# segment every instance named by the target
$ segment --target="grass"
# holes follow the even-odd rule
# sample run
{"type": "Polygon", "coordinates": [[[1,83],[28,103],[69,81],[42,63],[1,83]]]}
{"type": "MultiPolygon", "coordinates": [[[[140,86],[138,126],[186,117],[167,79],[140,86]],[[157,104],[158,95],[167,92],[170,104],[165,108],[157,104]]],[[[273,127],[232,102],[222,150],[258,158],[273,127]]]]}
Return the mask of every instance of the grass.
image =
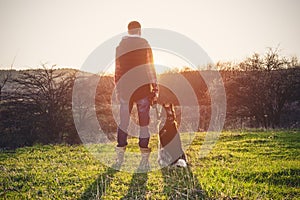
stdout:
{"type": "MultiPolygon", "coordinates": [[[[19,148],[15,151],[0,151],[0,199],[300,199],[300,131],[250,131],[248,132],[223,132],[213,150],[204,158],[199,159],[199,150],[206,134],[197,132],[196,137],[187,152],[191,166],[186,169],[170,167],[146,173],[131,173],[115,170],[104,165],[94,158],[84,146],[52,145],[36,145],[32,147],[19,148]]],[[[136,151],[136,139],[131,139],[129,149],[136,151]]],[[[152,137],[151,145],[155,146],[157,137],[152,137]]]]}

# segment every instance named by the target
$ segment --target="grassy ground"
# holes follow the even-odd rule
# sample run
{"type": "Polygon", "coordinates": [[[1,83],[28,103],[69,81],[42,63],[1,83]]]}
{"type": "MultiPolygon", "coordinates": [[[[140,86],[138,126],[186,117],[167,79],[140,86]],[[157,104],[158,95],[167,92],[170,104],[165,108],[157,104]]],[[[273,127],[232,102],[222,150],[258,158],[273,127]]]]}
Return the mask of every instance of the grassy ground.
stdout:
{"type": "MultiPolygon", "coordinates": [[[[223,132],[212,152],[204,158],[199,159],[199,150],[203,141],[204,133],[197,133],[196,138],[193,143],[187,151],[191,165],[188,169],[176,168],[167,168],[147,173],[134,174],[115,170],[103,165],[96,159],[82,146],[51,145],[20,148],[13,152],[7,151],[0,152],[0,199],[217,199],[300,199],[300,131],[258,132],[223,132]]],[[[153,145],[156,141],[156,136],[150,141],[153,145]]],[[[137,143],[134,139],[131,143],[137,143]]]]}

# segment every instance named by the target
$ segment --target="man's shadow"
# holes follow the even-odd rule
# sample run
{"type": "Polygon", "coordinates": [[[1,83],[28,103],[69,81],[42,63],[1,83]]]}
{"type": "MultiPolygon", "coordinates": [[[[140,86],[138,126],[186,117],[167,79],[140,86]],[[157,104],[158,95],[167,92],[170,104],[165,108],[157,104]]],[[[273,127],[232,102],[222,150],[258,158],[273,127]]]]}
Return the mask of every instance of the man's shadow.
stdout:
{"type": "Polygon", "coordinates": [[[87,188],[78,200],[95,199],[101,199],[101,198],[105,193],[106,190],[110,185],[115,173],[119,172],[112,166],[113,167],[108,167],[108,168],[105,173],[100,174],[96,180],[87,188]]]}
{"type": "MultiPolygon", "coordinates": [[[[107,167],[109,168],[105,172],[98,176],[98,177],[85,191],[78,200],[95,199],[101,199],[102,196],[105,195],[105,191],[109,188],[112,180],[114,176],[119,170],[117,170],[117,167],[113,165],[112,167],[107,167]]],[[[147,172],[141,173],[137,173],[137,172],[133,174],[132,179],[130,183],[128,192],[125,196],[120,199],[124,199],[123,200],[135,198],[142,199],[146,199],[146,192],[148,176],[147,172]]]]}
{"type": "Polygon", "coordinates": [[[148,176],[147,172],[143,173],[134,173],[132,177],[131,183],[130,184],[129,189],[127,193],[124,197],[121,198],[121,200],[134,199],[146,199],[147,184],[148,176]]]}
{"type": "Polygon", "coordinates": [[[175,167],[171,166],[173,167],[166,167],[161,169],[164,181],[164,187],[163,192],[167,197],[169,199],[205,199],[209,198],[205,195],[205,192],[201,187],[198,180],[193,174],[189,165],[187,168],[175,167]]]}
{"type": "MultiPolygon", "coordinates": [[[[197,178],[193,174],[189,166],[187,168],[173,167],[166,167],[161,170],[164,182],[163,194],[167,196],[168,199],[208,199],[201,187],[197,178]]],[[[93,199],[101,199],[105,195],[105,191],[109,188],[115,173],[119,171],[115,169],[110,167],[106,171],[106,172],[99,175],[97,179],[89,186],[81,196],[78,200],[93,199]]],[[[146,199],[147,187],[148,173],[147,172],[143,173],[134,173],[131,181],[126,195],[120,199],[122,200],[131,199],[146,199]]]]}

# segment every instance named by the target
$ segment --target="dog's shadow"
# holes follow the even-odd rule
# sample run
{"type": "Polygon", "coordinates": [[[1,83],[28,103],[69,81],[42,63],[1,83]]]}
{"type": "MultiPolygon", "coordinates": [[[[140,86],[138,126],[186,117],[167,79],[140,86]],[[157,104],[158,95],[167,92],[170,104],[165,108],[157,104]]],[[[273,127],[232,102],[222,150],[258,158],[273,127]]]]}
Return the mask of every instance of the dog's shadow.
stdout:
{"type": "Polygon", "coordinates": [[[164,182],[164,187],[163,192],[168,198],[169,199],[207,199],[207,197],[201,187],[198,180],[193,174],[189,166],[185,168],[177,167],[166,167],[162,169],[161,170],[164,182]]]}

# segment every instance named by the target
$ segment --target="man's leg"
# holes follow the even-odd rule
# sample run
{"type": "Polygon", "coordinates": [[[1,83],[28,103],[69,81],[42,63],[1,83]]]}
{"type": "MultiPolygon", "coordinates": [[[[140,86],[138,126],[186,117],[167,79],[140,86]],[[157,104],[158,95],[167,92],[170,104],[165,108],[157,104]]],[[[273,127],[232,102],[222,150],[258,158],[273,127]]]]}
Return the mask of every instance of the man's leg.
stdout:
{"type": "Polygon", "coordinates": [[[132,103],[124,100],[122,99],[120,99],[120,123],[117,130],[117,144],[118,142],[116,149],[115,149],[117,154],[116,165],[116,167],[120,167],[124,160],[124,154],[126,149],[127,143],[127,130],[129,125],[130,115],[132,108],[132,103]]]}
{"type": "Polygon", "coordinates": [[[148,148],[149,141],[150,137],[149,129],[148,127],[150,120],[150,113],[149,115],[150,107],[150,101],[147,96],[146,98],[141,99],[136,102],[137,106],[139,121],[140,130],[139,141],[139,146],[142,148],[148,148]]]}
{"type": "Polygon", "coordinates": [[[120,99],[120,123],[117,130],[117,143],[118,141],[117,147],[123,147],[127,146],[127,137],[128,133],[127,132],[129,124],[130,118],[130,114],[132,109],[133,103],[123,99],[120,99]]]}
{"type": "Polygon", "coordinates": [[[150,109],[150,102],[148,98],[149,97],[136,101],[139,119],[140,132],[139,139],[139,145],[141,153],[142,158],[140,164],[139,169],[141,172],[145,172],[149,170],[150,169],[149,158],[151,150],[148,146],[150,137],[149,129],[148,126],[150,121],[150,117],[149,113],[150,109]]]}

